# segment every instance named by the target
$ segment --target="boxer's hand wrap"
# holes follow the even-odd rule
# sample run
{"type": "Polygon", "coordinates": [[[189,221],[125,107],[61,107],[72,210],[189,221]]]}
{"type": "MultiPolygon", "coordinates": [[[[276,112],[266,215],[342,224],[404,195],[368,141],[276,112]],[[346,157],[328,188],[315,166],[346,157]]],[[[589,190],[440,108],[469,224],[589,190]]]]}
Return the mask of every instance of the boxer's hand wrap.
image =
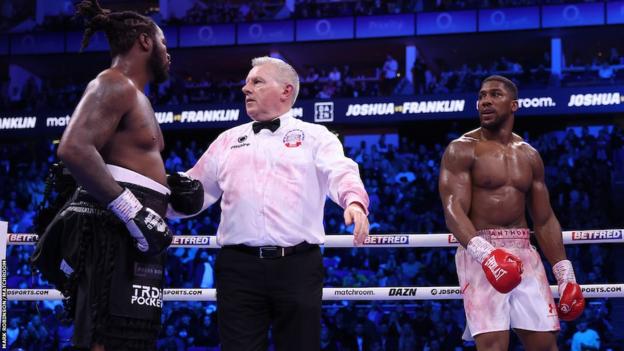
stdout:
{"type": "Polygon", "coordinates": [[[171,191],[169,201],[171,206],[175,211],[185,215],[192,215],[197,213],[203,208],[204,195],[204,191],[202,183],[181,172],[171,174],[167,178],[167,183],[171,191]]]}
{"type": "Polygon", "coordinates": [[[143,206],[133,194],[126,188],[118,197],[109,203],[108,207],[118,218],[124,222],[130,234],[135,240],[135,245],[139,251],[147,255],[155,255],[164,251],[171,244],[172,238],[172,234],[164,220],[156,212],[149,208],[143,206]]]}
{"type": "Polygon", "coordinates": [[[557,308],[559,319],[566,321],[572,321],[579,317],[582,313],[585,306],[585,301],[580,286],[576,282],[574,271],[571,262],[568,260],[562,260],[555,264],[552,268],[553,273],[557,280],[558,286],[558,291],[560,296],[557,308]]]}
{"type": "Polygon", "coordinates": [[[495,248],[487,241],[481,237],[475,236],[469,242],[467,246],[467,251],[477,262],[481,263],[482,267],[487,279],[494,288],[501,293],[508,293],[521,283],[521,275],[523,271],[522,263],[519,258],[500,248],[495,248]]]}

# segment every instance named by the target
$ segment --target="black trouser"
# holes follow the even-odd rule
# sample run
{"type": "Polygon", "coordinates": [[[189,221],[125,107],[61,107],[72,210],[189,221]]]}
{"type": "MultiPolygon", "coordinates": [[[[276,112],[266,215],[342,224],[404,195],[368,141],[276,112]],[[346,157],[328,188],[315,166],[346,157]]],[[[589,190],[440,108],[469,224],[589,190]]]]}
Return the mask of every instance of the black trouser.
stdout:
{"type": "Polygon", "coordinates": [[[217,309],[219,333],[222,351],[265,351],[268,346],[268,330],[272,325],[272,335],[277,351],[318,351],[320,347],[320,328],[323,279],[323,267],[320,249],[316,246],[306,251],[275,259],[262,259],[249,253],[226,247],[220,250],[215,265],[217,296],[217,309]]]}

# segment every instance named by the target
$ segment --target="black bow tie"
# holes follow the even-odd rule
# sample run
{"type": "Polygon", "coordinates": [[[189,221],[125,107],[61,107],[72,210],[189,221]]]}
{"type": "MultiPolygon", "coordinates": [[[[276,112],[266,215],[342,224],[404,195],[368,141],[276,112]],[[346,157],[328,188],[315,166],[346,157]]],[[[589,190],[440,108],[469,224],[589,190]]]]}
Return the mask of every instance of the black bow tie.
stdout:
{"type": "Polygon", "coordinates": [[[272,132],[274,132],[279,128],[280,124],[280,120],[281,119],[277,118],[271,121],[254,122],[252,125],[253,130],[256,135],[260,130],[264,129],[268,129],[272,132]]]}

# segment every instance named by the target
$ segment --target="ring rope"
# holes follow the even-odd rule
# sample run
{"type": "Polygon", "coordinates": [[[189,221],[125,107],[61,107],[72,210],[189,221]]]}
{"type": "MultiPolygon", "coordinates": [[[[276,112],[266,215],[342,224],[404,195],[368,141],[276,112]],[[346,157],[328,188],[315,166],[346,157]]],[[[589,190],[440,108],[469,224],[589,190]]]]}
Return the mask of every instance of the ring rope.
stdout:
{"type": "MultiPolygon", "coordinates": [[[[441,286],[439,287],[378,287],[356,288],[323,288],[322,300],[326,301],[339,300],[440,300],[462,299],[462,295],[459,286],[441,286]]],[[[163,301],[216,301],[216,289],[182,288],[169,288],[163,290],[163,301]]],[[[26,301],[59,300],[63,298],[60,292],[54,289],[8,289],[7,297],[9,301],[26,301]]],[[[585,298],[624,298],[624,284],[590,284],[581,286],[585,298]]],[[[555,284],[550,286],[554,298],[558,298],[558,288],[555,284]]]]}
{"type": "MultiPolygon", "coordinates": [[[[462,295],[459,287],[444,286],[442,287],[392,287],[346,288],[323,288],[323,301],[337,300],[438,300],[461,299],[462,295]]],[[[455,247],[459,245],[453,234],[395,234],[369,235],[362,247],[455,247]]],[[[563,244],[624,243],[624,229],[604,229],[602,230],[579,230],[562,232],[563,244]]],[[[216,289],[198,289],[188,288],[182,289],[171,288],[163,290],[163,301],[216,301],[216,289]]],[[[7,299],[13,301],[59,300],[63,298],[60,292],[54,289],[7,289],[7,299]]],[[[216,242],[216,237],[212,235],[175,235],[171,247],[192,247],[216,249],[220,247],[216,242]]],[[[624,284],[593,284],[580,286],[586,298],[624,297],[624,284]]],[[[327,235],[324,247],[329,248],[350,248],[354,247],[352,235],[327,235]]],[[[37,241],[39,235],[32,233],[9,233],[6,241],[8,245],[34,245],[37,241]]],[[[557,285],[550,286],[554,297],[558,297],[557,285]]]]}
{"type": "MultiPolygon", "coordinates": [[[[380,234],[369,235],[362,246],[367,247],[455,247],[460,245],[452,234],[448,233],[440,234],[392,234],[380,234]]],[[[562,232],[563,244],[585,244],[608,243],[624,243],[624,229],[602,229],[598,230],[578,230],[562,232]]],[[[174,235],[171,247],[191,247],[217,249],[221,246],[217,244],[215,235],[174,235]]],[[[325,237],[326,241],[323,247],[330,248],[354,248],[353,235],[334,235],[330,234],[325,237]]],[[[32,245],[36,243],[38,238],[37,234],[31,233],[8,233],[8,245],[32,245]]]]}

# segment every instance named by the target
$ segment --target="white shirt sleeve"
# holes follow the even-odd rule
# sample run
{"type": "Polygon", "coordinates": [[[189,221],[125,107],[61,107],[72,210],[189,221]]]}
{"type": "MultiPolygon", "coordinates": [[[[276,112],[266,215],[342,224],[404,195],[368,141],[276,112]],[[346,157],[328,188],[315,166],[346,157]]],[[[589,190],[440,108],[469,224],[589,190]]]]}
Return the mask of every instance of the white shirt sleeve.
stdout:
{"type": "Polygon", "coordinates": [[[221,196],[223,192],[219,185],[218,173],[219,171],[219,160],[226,150],[225,138],[224,138],[222,133],[208,148],[193,167],[187,172],[191,177],[198,180],[202,183],[204,190],[204,203],[202,209],[203,210],[215,203],[221,196]]]}
{"type": "Polygon", "coordinates": [[[167,218],[185,218],[195,216],[216,202],[221,196],[223,192],[220,188],[218,182],[219,156],[225,151],[223,134],[221,134],[209,147],[204,153],[193,167],[185,173],[192,178],[201,181],[204,191],[204,199],[202,209],[197,213],[190,215],[184,215],[174,210],[168,205],[167,218]]]}
{"type": "Polygon", "coordinates": [[[345,156],[341,143],[335,135],[326,129],[320,133],[319,142],[319,146],[316,150],[314,157],[316,168],[320,173],[326,177],[328,184],[328,195],[333,201],[343,208],[354,202],[359,202],[368,214],[369,199],[367,193],[361,180],[357,163],[345,156]]]}

